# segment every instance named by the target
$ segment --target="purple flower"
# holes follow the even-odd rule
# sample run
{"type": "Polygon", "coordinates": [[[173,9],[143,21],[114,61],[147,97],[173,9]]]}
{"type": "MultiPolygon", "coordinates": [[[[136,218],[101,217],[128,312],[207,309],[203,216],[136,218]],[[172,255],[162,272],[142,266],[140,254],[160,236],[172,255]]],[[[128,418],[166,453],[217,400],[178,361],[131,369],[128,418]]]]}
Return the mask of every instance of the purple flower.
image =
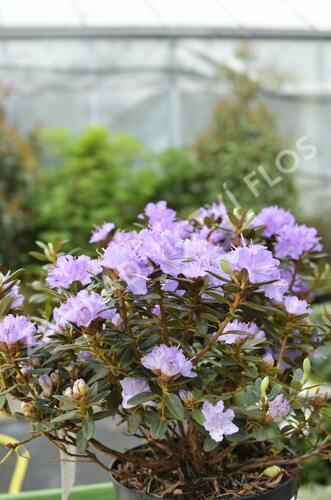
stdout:
{"type": "Polygon", "coordinates": [[[202,223],[203,223],[206,218],[214,217],[215,220],[222,219],[222,223],[223,222],[226,216],[226,208],[224,204],[212,203],[212,205],[205,207],[200,208],[199,211],[198,215],[196,218],[196,220],[202,223]]]}
{"type": "Polygon", "coordinates": [[[160,201],[156,203],[149,203],[146,205],[144,213],[139,217],[141,218],[145,215],[149,220],[149,224],[152,228],[156,224],[162,224],[166,223],[173,222],[176,216],[176,212],[174,210],[167,208],[167,201],[160,201]]]}
{"type": "Polygon", "coordinates": [[[53,383],[49,375],[48,374],[44,374],[40,376],[38,380],[39,384],[43,391],[43,396],[46,397],[50,397],[52,393],[53,387],[53,383]]]}
{"type": "Polygon", "coordinates": [[[96,227],[92,234],[91,239],[90,237],[89,243],[96,243],[98,242],[105,241],[108,237],[110,233],[115,227],[114,223],[109,222],[105,223],[100,226],[96,227]]]}
{"type": "MultiPolygon", "coordinates": [[[[135,405],[128,404],[128,401],[133,397],[143,392],[150,392],[150,388],[148,382],[145,378],[126,377],[119,382],[122,387],[122,399],[123,397],[122,406],[126,409],[133,408],[135,405]]],[[[144,404],[149,404],[148,402],[144,404]]]]}
{"type": "Polygon", "coordinates": [[[295,223],[295,218],[290,212],[283,209],[277,206],[271,206],[262,209],[260,213],[253,219],[252,224],[253,227],[260,226],[265,226],[265,229],[263,233],[264,236],[269,237],[280,234],[284,226],[293,226],[295,223]]]}
{"type": "Polygon", "coordinates": [[[284,305],[286,310],[289,314],[298,315],[309,313],[310,311],[308,304],[305,300],[300,300],[295,296],[288,296],[284,298],[284,305]]]}
{"type": "Polygon", "coordinates": [[[141,256],[152,262],[157,266],[159,266],[162,271],[173,276],[177,276],[181,271],[183,266],[184,252],[183,240],[179,239],[172,231],[168,230],[156,231],[158,230],[146,230],[141,231],[140,236],[139,234],[142,243],[141,252],[141,256]]]}
{"type": "Polygon", "coordinates": [[[269,405],[268,414],[273,420],[277,418],[283,418],[287,416],[290,412],[291,408],[289,401],[281,394],[280,394],[273,400],[269,402],[269,405]]]}
{"type": "Polygon", "coordinates": [[[261,285],[260,288],[268,298],[280,301],[288,288],[288,285],[285,280],[279,279],[281,278],[279,266],[279,261],[273,257],[272,253],[264,246],[259,244],[251,245],[252,246],[239,247],[222,256],[222,259],[229,263],[233,271],[241,271],[242,269],[246,269],[248,273],[249,279],[252,284],[276,280],[274,283],[261,285]]]}
{"type": "Polygon", "coordinates": [[[23,296],[20,292],[19,287],[16,283],[11,289],[10,291],[10,295],[12,299],[11,305],[11,309],[15,309],[19,308],[23,305],[24,301],[24,297],[23,296]]]}
{"type": "Polygon", "coordinates": [[[25,316],[21,315],[15,316],[9,313],[0,323],[0,344],[5,346],[8,348],[13,345],[19,344],[25,346],[31,346],[35,345],[35,339],[36,327],[25,316]]]}
{"type": "Polygon", "coordinates": [[[19,364],[21,373],[25,376],[28,377],[32,374],[33,368],[30,364],[26,363],[21,363],[19,364]]]}
{"type": "Polygon", "coordinates": [[[82,351],[78,353],[77,358],[77,363],[83,364],[89,360],[93,357],[93,354],[91,352],[87,351],[82,351]]]}
{"type": "Polygon", "coordinates": [[[294,266],[291,266],[281,269],[281,277],[287,284],[287,290],[288,292],[291,286],[291,292],[292,292],[298,295],[302,294],[309,297],[313,300],[314,294],[309,285],[309,284],[303,281],[301,276],[296,272],[294,266]]]}
{"type": "Polygon", "coordinates": [[[94,320],[101,319],[108,319],[116,317],[117,311],[116,309],[109,309],[108,307],[100,295],[94,292],[89,292],[86,290],[81,290],[76,296],[71,297],[57,308],[54,309],[54,320],[59,327],[64,328],[69,323],[73,323],[80,327],[88,327],[94,320]]]}
{"type": "Polygon", "coordinates": [[[107,268],[112,269],[117,273],[120,279],[126,282],[129,289],[134,295],[143,295],[147,293],[147,280],[149,275],[153,269],[151,265],[143,255],[141,255],[142,246],[142,242],[138,235],[133,233],[128,237],[122,238],[118,241],[112,241],[108,246],[104,253],[102,261],[102,265],[107,268]]]}
{"type": "Polygon", "coordinates": [[[3,292],[4,291],[8,290],[8,295],[12,298],[10,306],[11,309],[15,309],[19,308],[23,305],[24,301],[24,297],[23,296],[20,292],[19,286],[17,283],[13,284],[13,281],[7,281],[10,277],[10,272],[9,272],[5,275],[4,276],[1,272],[0,275],[0,291],[2,287],[3,292]]]}
{"type": "Polygon", "coordinates": [[[214,271],[216,274],[219,270],[219,264],[221,256],[223,253],[222,247],[218,247],[207,241],[197,236],[184,241],[184,255],[185,261],[182,265],[181,272],[185,276],[189,278],[195,278],[207,276],[209,271],[214,271]]]}
{"type": "Polygon", "coordinates": [[[152,313],[156,316],[161,317],[161,309],[160,305],[156,305],[152,310],[152,313]]]}
{"type": "MultiPolygon", "coordinates": [[[[37,328],[37,332],[42,335],[41,342],[42,343],[46,343],[50,341],[50,337],[54,335],[59,332],[59,326],[53,321],[49,321],[45,319],[40,319],[37,328]]],[[[54,312],[56,309],[55,307],[54,312]]]]}
{"type": "Polygon", "coordinates": [[[193,365],[191,361],[186,358],[181,348],[174,347],[170,347],[162,343],[161,345],[155,346],[149,353],[142,357],[141,362],[144,367],[153,371],[157,375],[166,380],[172,379],[177,377],[180,375],[193,378],[197,376],[193,369],[193,365]]]}
{"type": "Polygon", "coordinates": [[[179,285],[177,281],[176,280],[166,279],[162,285],[162,290],[170,292],[175,292],[178,288],[179,285]]]}
{"type": "Polygon", "coordinates": [[[197,233],[202,240],[206,240],[216,245],[222,242],[223,244],[223,249],[225,246],[224,241],[226,237],[225,233],[220,229],[215,229],[211,230],[208,226],[203,226],[199,231],[198,233],[197,233]]]}
{"type": "Polygon", "coordinates": [[[176,221],[176,212],[173,210],[168,208],[166,201],[160,201],[156,203],[151,203],[147,204],[144,214],[140,214],[139,218],[148,217],[148,227],[151,229],[161,232],[161,231],[170,230],[175,237],[181,239],[186,238],[192,233],[193,229],[192,225],[187,221],[182,220],[180,221],[176,221]]]}
{"type": "Polygon", "coordinates": [[[195,218],[199,223],[203,225],[199,232],[200,239],[206,239],[210,242],[216,244],[223,242],[229,237],[232,227],[226,219],[226,208],[224,204],[213,203],[210,207],[201,207],[198,214],[195,218]],[[217,222],[221,221],[221,228],[219,228],[211,230],[207,223],[205,226],[205,219],[213,218],[217,222]],[[228,231],[223,231],[224,228],[228,231]]]}
{"type": "Polygon", "coordinates": [[[205,401],[201,411],[204,417],[205,421],[203,425],[204,427],[209,433],[212,439],[217,442],[222,442],[224,435],[228,435],[233,434],[239,431],[239,429],[233,422],[235,415],[233,410],[231,409],[224,411],[224,405],[223,401],[219,401],[214,406],[210,401],[205,401]]]}
{"type": "Polygon", "coordinates": [[[272,368],[274,365],[275,361],[273,356],[272,351],[271,349],[267,349],[264,354],[262,359],[269,368],[272,368]]]}
{"type": "Polygon", "coordinates": [[[223,331],[223,334],[217,339],[226,344],[231,345],[252,336],[258,339],[265,339],[265,333],[254,323],[247,324],[243,322],[237,320],[233,320],[227,324],[223,331]],[[232,333],[226,333],[230,331],[232,333]]]}
{"type": "Polygon", "coordinates": [[[93,354],[91,352],[87,351],[82,351],[78,353],[77,358],[77,363],[83,364],[89,360],[93,357],[93,354]]]}
{"type": "Polygon", "coordinates": [[[312,227],[308,227],[305,225],[296,225],[290,226],[284,226],[282,231],[277,238],[277,241],[275,247],[275,253],[277,258],[291,258],[295,260],[299,259],[304,252],[313,251],[311,250],[319,251],[322,249],[316,229],[312,227]]]}
{"type": "Polygon", "coordinates": [[[100,263],[96,260],[94,260],[87,256],[83,255],[78,257],[74,257],[70,255],[59,256],[55,266],[50,269],[46,281],[51,288],[57,288],[61,287],[67,289],[69,288],[71,284],[77,281],[85,285],[91,283],[93,276],[99,274],[102,270],[100,263]]]}

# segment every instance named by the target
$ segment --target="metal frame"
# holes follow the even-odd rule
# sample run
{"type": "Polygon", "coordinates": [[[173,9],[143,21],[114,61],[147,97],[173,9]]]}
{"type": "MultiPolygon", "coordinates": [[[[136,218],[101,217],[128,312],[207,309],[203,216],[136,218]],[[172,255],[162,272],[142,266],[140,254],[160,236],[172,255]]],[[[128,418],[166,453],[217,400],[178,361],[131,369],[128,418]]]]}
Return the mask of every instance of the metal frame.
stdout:
{"type": "Polygon", "coordinates": [[[55,27],[32,27],[28,28],[12,27],[10,28],[0,28],[0,40],[21,39],[73,39],[100,38],[107,39],[111,38],[118,39],[126,38],[147,39],[167,39],[171,38],[178,39],[192,38],[209,39],[247,39],[270,40],[312,40],[327,41],[331,40],[331,31],[324,31],[296,29],[250,29],[244,28],[200,27],[184,28],[160,27],[121,27],[117,28],[113,27],[82,27],[77,28],[55,27]]]}

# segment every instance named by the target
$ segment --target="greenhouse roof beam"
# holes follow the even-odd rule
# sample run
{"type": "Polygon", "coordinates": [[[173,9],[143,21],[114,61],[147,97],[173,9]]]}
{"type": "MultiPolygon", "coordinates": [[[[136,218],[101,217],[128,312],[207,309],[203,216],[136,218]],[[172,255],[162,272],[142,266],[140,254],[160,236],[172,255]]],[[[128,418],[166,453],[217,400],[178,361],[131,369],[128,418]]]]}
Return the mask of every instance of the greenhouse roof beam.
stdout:
{"type": "Polygon", "coordinates": [[[160,39],[176,38],[181,39],[189,38],[212,39],[256,39],[275,40],[279,39],[290,40],[331,40],[331,30],[320,31],[314,30],[292,29],[243,29],[221,28],[217,27],[213,28],[194,27],[190,28],[140,28],[124,27],[116,28],[112,27],[98,28],[73,28],[49,27],[45,28],[41,27],[25,28],[0,28],[0,40],[13,39],[73,39],[100,38],[105,39],[112,38],[117,39],[134,38],[149,39],[147,38],[160,39]]]}

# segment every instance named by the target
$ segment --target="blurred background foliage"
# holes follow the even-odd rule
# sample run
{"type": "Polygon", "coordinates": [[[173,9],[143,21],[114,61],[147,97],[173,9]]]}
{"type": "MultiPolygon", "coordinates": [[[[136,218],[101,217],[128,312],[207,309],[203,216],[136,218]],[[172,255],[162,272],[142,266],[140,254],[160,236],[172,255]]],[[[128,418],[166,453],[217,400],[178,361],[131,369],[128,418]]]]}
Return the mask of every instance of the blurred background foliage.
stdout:
{"type": "MultiPolygon", "coordinates": [[[[7,150],[0,151],[1,168],[12,185],[3,190],[2,198],[5,203],[1,223],[3,236],[0,249],[0,260],[5,266],[13,267],[22,262],[34,239],[48,240],[57,236],[70,241],[70,245],[88,248],[87,242],[93,225],[109,220],[123,228],[129,227],[149,201],[164,199],[183,215],[190,213],[200,206],[217,200],[224,189],[230,189],[241,205],[257,208],[267,204],[274,204],[294,208],[296,198],[293,175],[284,176],[282,181],[271,189],[262,179],[260,184],[261,196],[256,199],[242,178],[262,164],[271,179],[279,175],[275,163],[276,154],[287,146],[288,140],[279,134],[275,118],[259,99],[258,85],[244,73],[228,71],[227,77],[232,89],[231,94],[220,101],[216,108],[210,128],[188,149],[171,148],[159,154],[146,152],[136,139],[126,134],[113,134],[103,127],[91,127],[76,136],[63,129],[39,131],[37,138],[22,138],[7,129],[3,118],[2,135],[8,144],[7,150]],[[36,156],[38,152],[39,168],[36,168],[36,156]],[[13,220],[8,222],[8,214],[12,214],[13,220]]],[[[224,195],[224,201],[231,201],[224,195]]]]}
{"type": "Polygon", "coordinates": [[[0,236],[0,262],[9,268],[15,268],[28,263],[27,250],[34,243],[36,232],[34,213],[35,208],[31,202],[31,194],[34,187],[38,167],[36,141],[34,136],[24,137],[16,127],[8,124],[4,112],[0,110],[0,236]]]}
{"type": "Polygon", "coordinates": [[[119,226],[126,226],[132,221],[137,210],[141,208],[153,192],[154,179],[153,170],[147,166],[147,158],[139,143],[133,138],[124,134],[112,135],[103,127],[91,127],[75,138],[62,130],[43,133],[41,137],[51,151],[47,156],[51,160],[47,168],[40,171],[34,190],[34,201],[39,208],[35,222],[35,226],[41,239],[48,240],[58,236],[69,240],[74,245],[81,245],[87,242],[92,226],[107,220],[114,220],[119,226]]]}

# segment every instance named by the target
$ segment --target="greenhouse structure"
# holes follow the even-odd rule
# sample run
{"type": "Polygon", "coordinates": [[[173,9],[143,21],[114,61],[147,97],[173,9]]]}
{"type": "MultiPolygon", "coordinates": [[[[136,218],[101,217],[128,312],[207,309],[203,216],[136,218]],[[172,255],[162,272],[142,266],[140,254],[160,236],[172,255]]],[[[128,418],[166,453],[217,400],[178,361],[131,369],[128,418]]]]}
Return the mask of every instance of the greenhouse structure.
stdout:
{"type": "Polygon", "coordinates": [[[324,0],[249,0],[120,0],[57,0],[0,0],[0,59],[2,100],[9,117],[26,132],[37,126],[65,126],[76,132],[92,124],[107,125],[114,131],[124,131],[134,134],[150,150],[159,151],[169,146],[186,146],[208,126],[216,102],[229,91],[220,71],[222,64],[238,67],[244,65],[252,76],[256,75],[263,84],[263,97],[277,115],[281,130],[290,134],[295,151],[297,141],[314,146],[310,150],[319,154],[299,155],[301,187],[309,186],[309,197],[313,198],[315,191],[327,199],[331,190],[331,174],[327,159],[331,153],[329,130],[331,111],[331,6],[324,0]],[[252,57],[244,62],[238,60],[236,54],[241,44],[248,46],[252,57]]]}

